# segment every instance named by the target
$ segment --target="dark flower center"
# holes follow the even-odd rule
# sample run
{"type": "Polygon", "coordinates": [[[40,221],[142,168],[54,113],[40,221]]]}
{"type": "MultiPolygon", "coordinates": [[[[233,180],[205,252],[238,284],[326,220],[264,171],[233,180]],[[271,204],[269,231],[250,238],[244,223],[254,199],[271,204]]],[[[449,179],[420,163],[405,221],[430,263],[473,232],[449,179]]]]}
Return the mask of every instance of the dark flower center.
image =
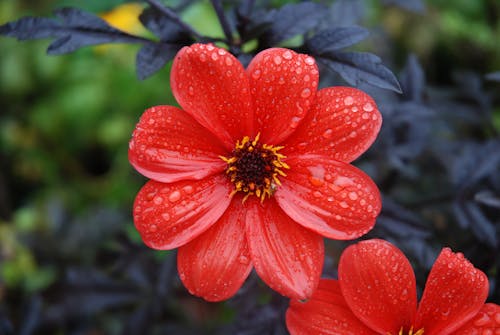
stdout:
{"type": "Polygon", "coordinates": [[[255,195],[263,201],[266,197],[270,197],[276,189],[277,185],[280,185],[279,176],[286,176],[282,169],[289,169],[288,165],[281,160],[287,157],[278,152],[284,146],[275,146],[259,143],[259,139],[260,133],[252,140],[246,135],[241,142],[237,141],[231,157],[219,157],[227,163],[226,173],[235,187],[231,195],[232,196],[238,192],[242,192],[246,193],[243,202],[251,195],[255,195]]]}

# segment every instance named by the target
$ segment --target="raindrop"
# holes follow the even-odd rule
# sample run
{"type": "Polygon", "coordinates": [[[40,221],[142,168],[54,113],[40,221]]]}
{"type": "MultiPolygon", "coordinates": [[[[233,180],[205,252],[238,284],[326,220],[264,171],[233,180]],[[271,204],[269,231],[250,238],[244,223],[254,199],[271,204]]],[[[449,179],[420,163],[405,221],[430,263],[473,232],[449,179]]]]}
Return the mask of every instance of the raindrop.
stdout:
{"type": "Polygon", "coordinates": [[[166,212],[161,214],[162,218],[166,221],[169,221],[170,219],[171,218],[169,213],[166,212]]]}
{"type": "Polygon", "coordinates": [[[229,66],[233,65],[233,60],[231,58],[227,57],[226,59],[225,57],[225,62],[227,66],[229,66]]]}
{"type": "Polygon", "coordinates": [[[273,62],[277,65],[280,65],[282,63],[282,59],[281,56],[277,55],[278,56],[275,56],[273,60],[275,61],[273,62]]]}
{"type": "Polygon", "coordinates": [[[283,58],[284,58],[288,60],[292,59],[293,55],[292,55],[291,51],[287,50],[283,53],[283,58]]]}
{"type": "Polygon", "coordinates": [[[194,90],[193,86],[189,86],[188,90],[188,94],[192,96],[194,95],[194,90]]]}
{"type": "Polygon", "coordinates": [[[260,70],[256,70],[252,73],[252,77],[255,79],[256,79],[260,78],[261,74],[261,71],[260,70]]]}
{"type": "Polygon", "coordinates": [[[217,53],[215,52],[214,51],[211,55],[212,60],[216,61],[219,57],[217,53]]]}
{"type": "Polygon", "coordinates": [[[363,110],[367,112],[369,112],[373,111],[374,108],[372,104],[368,102],[369,103],[367,103],[363,106],[363,110]]]}
{"type": "Polygon", "coordinates": [[[305,82],[309,82],[310,80],[310,76],[306,74],[303,79],[305,82]]]}
{"type": "Polygon", "coordinates": [[[340,202],[339,205],[343,208],[347,208],[350,206],[344,201],[340,202]]]}
{"type": "Polygon", "coordinates": [[[349,194],[349,198],[352,200],[356,200],[358,197],[357,193],[355,192],[350,192],[349,194]]]}
{"type": "Polygon", "coordinates": [[[218,54],[222,56],[226,54],[226,51],[223,49],[219,49],[218,52],[218,54]]]}
{"type": "Polygon", "coordinates": [[[207,57],[205,53],[201,53],[199,57],[201,62],[206,62],[207,58],[207,57]]]}
{"type": "Polygon", "coordinates": [[[215,49],[215,48],[212,44],[208,44],[210,45],[207,45],[207,50],[211,51],[215,49]]]}
{"type": "Polygon", "coordinates": [[[292,117],[292,118],[289,125],[290,127],[290,128],[294,129],[297,128],[301,119],[298,117],[292,117]]]}
{"type": "Polygon", "coordinates": [[[369,114],[367,113],[363,113],[362,116],[362,118],[366,120],[370,118],[369,114]]]}
{"type": "Polygon", "coordinates": [[[153,202],[157,205],[161,205],[163,202],[163,198],[160,196],[155,196],[153,200],[153,202]]]}
{"type": "Polygon", "coordinates": [[[149,228],[149,232],[153,233],[156,232],[158,227],[157,226],[153,224],[153,226],[152,224],[149,228]]]}
{"type": "Polygon", "coordinates": [[[174,202],[178,201],[181,197],[181,193],[177,190],[173,191],[169,196],[168,199],[170,202],[174,202]]]}
{"type": "Polygon", "coordinates": [[[305,88],[301,93],[301,97],[304,98],[309,98],[307,97],[311,96],[311,90],[309,88],[305,88]]]}
{"type": "Polygon", "coordinates": [[[313,65],[315,62],[315,61],[312,57],[308,56],[309,57],[306,57],[304,61],[305,61],[305,63],[309,65],[313,65]]]}
{"type": "Polygon", "coordinates": [[[183,190],[186,194],[189,194],[193,193],[193,187],[190,185],[188,185],[184,187],[183,190]]]}
{"type": "Polygon", "coordinates": [[[333,130],[331,129],[327,129],[323,132],[322,136],[326,139],[332,138],[331,137],[333,133],[333,130]]]}
{"type": "Polygon", "coordinates": [[[354,101],[353,97],[349,96],[348,96],[344,98],[344,104],[347,106],[349,106],[353,104],[354,102],[354,101]]]}

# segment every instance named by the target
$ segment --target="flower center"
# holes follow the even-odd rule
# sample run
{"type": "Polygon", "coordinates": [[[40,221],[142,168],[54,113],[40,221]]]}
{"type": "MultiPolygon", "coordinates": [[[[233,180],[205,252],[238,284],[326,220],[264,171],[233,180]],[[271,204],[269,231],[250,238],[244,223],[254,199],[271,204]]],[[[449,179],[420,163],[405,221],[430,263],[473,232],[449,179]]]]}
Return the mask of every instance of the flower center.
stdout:
{"type": "MultiPolygon", "coordinates": [[[[402,326],[397,335],[406,335],[404,334],[411,335],[423,335],[424,333],[424,329],[422,328],[416,331],[413,330],[413,327],[411,327],[409,331],[405,332],[402,326]]],[[[388,335],[390,335],[389,333],[388,335]]]]}
{"type": "Polygon", "coordinates": [[[220,156],[221,159],[227,163],[226,173],[235,187],[231,195],[232,196],[238,192],[242,192],[246,193],[243,202],[251,195],[255,195],[263,201],[266,197],[270,197],[275,191],[277,186],[281,184],[278,176],[286,176],[282,169],[289,169],[288,165],[281,160],[287,157],[279,153],[283,146],[275,146],[259,143],[260,132],[252,141],[247,135],[241,141],[237,141],[231,157],[220,156]]]}

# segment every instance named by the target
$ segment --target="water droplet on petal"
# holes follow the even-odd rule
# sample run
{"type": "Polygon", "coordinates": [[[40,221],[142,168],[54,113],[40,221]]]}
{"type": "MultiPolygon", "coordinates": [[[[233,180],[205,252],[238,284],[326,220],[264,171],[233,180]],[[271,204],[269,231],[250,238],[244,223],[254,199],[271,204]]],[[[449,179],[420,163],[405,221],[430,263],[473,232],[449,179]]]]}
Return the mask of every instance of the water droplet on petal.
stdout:
{"type": "Polygon", "coordinates": [[[278,56],[275,56],[273,60],[275,61],[273,62],[277,65],[280,65],[282,63],[282,59],[281,56],[277,55],[278,56]]]}
{"type": "Polygon", "coordinates": [[[208,44],[210,45],[207,45],[207,50],[211,51],[215,49],[215,48],[212,44],[208,44]]]}
{"type": "Polygon", "coordinates": [[[374,108],[372,104],[368,102],[369,103],[367,103],[363,106],[363,110],[367,112],[369,112],[373,111],[374,108]]]}
{"type": "Polygon", "coordinates": [[[165,221],[169,221],[170,219],[171,218],[169,213],[165,212],[161,214],[162,217],[165,221]]]}
{"type": "Polygon", "coordinates": [[[313,194],[314,197],[319,198],[323,196],[321,192],[319,191],[314,191],[313,194]]]}
{"type": "Polygon", "coordinates": [[[347,106],[349,106],[353,104],[354,102],[354,101],[353,97],[349,96],[348,96],[344,98],[344,104],[347,106]]]}
{"type": "Polygon", "coordinates": [[[225,62],[227,66],[231,66],[233,64],[233,60],[231,58],[227,57],[226,59],[225,57],[225,62]]]}
{"type": "Polygon", "coordinates": [[[186,194],[190,194],[193,193],[193,189],[194,190],[192,186],[190,185],[188,185],[184,187],[183,190],[186,194]]]}
{"type": "Polygon", "coordinates": [[[311,65],[315,64],[315,62],[314,58],[310,57],[311,56],[307,56],[304,61],[305,61],[306,64],[311,65]]]}
{"type": "Polygon", "coordinates": [[[310,96],[311,96],[311,90],[309,88],[305,88],[301,93],[301,97],[306,98],[310,96]]]}
{"type": "Polygon", "coordinates": [[[157,205],[161,205],[163,202],[163,198],[160,196],[155,196],[153,200],[153,202],[157,205]]]}
{"type": "Polygon", "coordinates": [[[292,118],[289,125],[291,129],[292,128],[293,129],[297,128],[301,119],[302,118],[296,117],[292,117],[292,118]]]}
{"type": "Polygon", "coordinates": [[[201,53],[199,56],[199,58],[201,62],[205,62],[207,61],[207,57],[205,53],[201,53]]]}
{"type": "Polygon", "coordinates": [[[157,226],[153,224],[154,225],[149,226],[149,232],[153,233],[157,231],[158,227],[157,226]]]}
{"type": "Polygon", "coordinates": [[[349,198],[352,200],[357,200],[358,196],[356,192],[350,192],[349,194],[349,198]]]}
{"type": "Polygon", "coordinates": [[[173,191],[169,196],[168,199],[170,202],[174,202],[178,201],[181,197],[181,193],[177,190],[173,191]]]}
{"type": "Polygon", "coordinates": [[[290,50],[286,50],[283,54],[283,58],[287,59],[288,60],[292,59],[293,56],[291,51],[290,50]]]}
{"type": "Polygon", "coordinates": [[[323,132],[322,136],[326,139],[328,139],[332,137],[333,131],[332,129],[327,129],[323,132]]]}
{"type": "Polygon", "coordinates": [[[188,94],[192,96],[194,95],[194,90],[193,86],[189,86],[188,89],[188,94]]]}
{"type": "Polygon", "coordinates": [[[350,206],[344,201],[340,202],[339,205],[343,208],[347,208],[350,206]]]}
{"type": "Polygon", "coordinates": [[[226,54],[227,52],[223,49],[219,49],[218,52],[218,54],[222,56],[226,54]]]}
{"type": "Polygon", "coordinates": [[[261,74],[261,71],[260,70],[256,70],[252,73],[252,77],[255,79],[256,79],[260,78],[261,74]]]}
{"type": "Polygon", "coordinates": [[[216,61],[219,57],[217,53],[215,52],[214,51],[211,55],[212,60],[216,61]]]}

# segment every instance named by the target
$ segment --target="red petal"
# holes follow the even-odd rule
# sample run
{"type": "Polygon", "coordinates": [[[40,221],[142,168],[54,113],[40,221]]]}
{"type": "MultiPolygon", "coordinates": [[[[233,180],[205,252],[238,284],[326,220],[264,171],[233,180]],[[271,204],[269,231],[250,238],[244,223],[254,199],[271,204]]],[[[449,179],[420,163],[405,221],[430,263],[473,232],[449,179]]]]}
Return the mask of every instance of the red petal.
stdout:
{"type": "Polygon", "coordinates": [[[236,140],[242,139],[244,135],[253,136],[253,114],[249,89],[249,81],[242,65],[236,58],[225,50],[211,45],[195,44],[189,47],[185,47],[179,51],[174,60],[171,71],[171,88],[178,103],[202,125],[211,131],[222,140],[228,149],[233,149],[236,140]]]}
{"type": "Polygon", "coordinates": [[[373,227],[375,220],[381,209],[381,201],[379,191],[373,181],[362,171],[349,164],[329,159],[323,156],[305,155],[295,157],[286,161],[290,168],[274,195],[279,205],[289,216],[302,225],[326,237],[337,239],[353,239],[363,235],[373,227]]]}
{"type": "Polygon", "coordinates": [[[447,335],[458,329],[466,322],[477,314],[485,302],[488,292],[488,280],[485,274],[481,271],[477,269],[460,253],[454,253],[448,248],[444,248],[438,257],[432,268],[428,278],[426,284],[417,314],[416,325],[425,329],[425,335],[447,335]]]}
{"type": "Polygon", "coordinates": [[[458,330],[453,333],[453,335],[494,335],[500,334],[500,306],[492,303],[486,303],[481,309],[477,315],[458,330]]]}
{"type": "Polygon", "coordinates": [[[253,58],[247,69],[250,80],[251,90],[255,108],[256,125],[262,136],[264,143],[271,144],[278,144],[291,134],[295,130],[310,108],[316,95],[319,74],[316,63],[312,57],[302,54],[298,54],[290,50],[279,48],[273,48],[262,51],[253,58]]]}
{"type": "Polygon", "coordinates": [[[288,156],[299,154],[311,153],[325,155],[340,161],[351,162],[367,150],[376,138],[381,126],[382,118],[373,99],[365,93],[357,89],[348,87],[331,87],[320,90],[317,94],[315,103],[292,137],[286,141],[283,153],[288,156]]]}
{"type": "Polygon", "coordinates": [[[146,177],[159,181],[168,183],[184,179],[200,179],[216,172],[222,171],[226,164],[218,157],[227,153],[221,143],[209,132],[184,111],[172,106],[156,106],[145,111],[136,127],[129,145],[129,159],[134,168],[146,177]]]}
{"type": "Polygon", "coordinates": [[[267,200],[262,203],[255,199],[249,199],[246,203],[248,207],[246,232],[253,263],[258,274],[271,288],[285,296],[296,299],[304,299],[310,297],[318,283],[323,265],[324,247],[322,237],[306,229],[295,223],[271,200],[267,200]]]}
{"type": "Polygon", "coordinates": [[[229,298],[235,294],[246,279],[252,268],[245,233],[245,216],[246,210],[238,200],[232,202],[230,206],[216,224],[197,238],[178,249],[178,270],[182,281],[191,294],[202,297],[208,301],[221,301],[229,298]]]}
{"type": "Polygon", "coordinates": [[[286,321],[287,327],[291,335],[310,335],[314,334],[337,335],[375,335],[377,334],[363,324],[352,312],[347,305],[341,293],[339,285],[336,280],[331,280],[321,279],[317,289],[308,302],[301,302],[297,300],[291,300],[290,305],[286,313],[286,321]]]}
{"type": "Polygon", "coordinates": [[[147,182],[137,195],[134,205],[134,223],[145,244],[154,249],[173,249],[185,244],[201,234],[217,221],[231,203],[229,195],[233,187],[224,175],[215,175],[198,181],[181,181],[170,184],[166,184],[154,181],[147,182]]]}
{"type": "Polygon", "coordinates": [[[340,284],[343,295],[347,303],[355,315],[369,327],[380,334],[398,334],[401,328],[410,329],[416,310],[417,305],[415,276],[409,261],[399,249],[384,240],[372,239],[352,245],[343,252],[340,258],[338,271],[340,284]]]}

